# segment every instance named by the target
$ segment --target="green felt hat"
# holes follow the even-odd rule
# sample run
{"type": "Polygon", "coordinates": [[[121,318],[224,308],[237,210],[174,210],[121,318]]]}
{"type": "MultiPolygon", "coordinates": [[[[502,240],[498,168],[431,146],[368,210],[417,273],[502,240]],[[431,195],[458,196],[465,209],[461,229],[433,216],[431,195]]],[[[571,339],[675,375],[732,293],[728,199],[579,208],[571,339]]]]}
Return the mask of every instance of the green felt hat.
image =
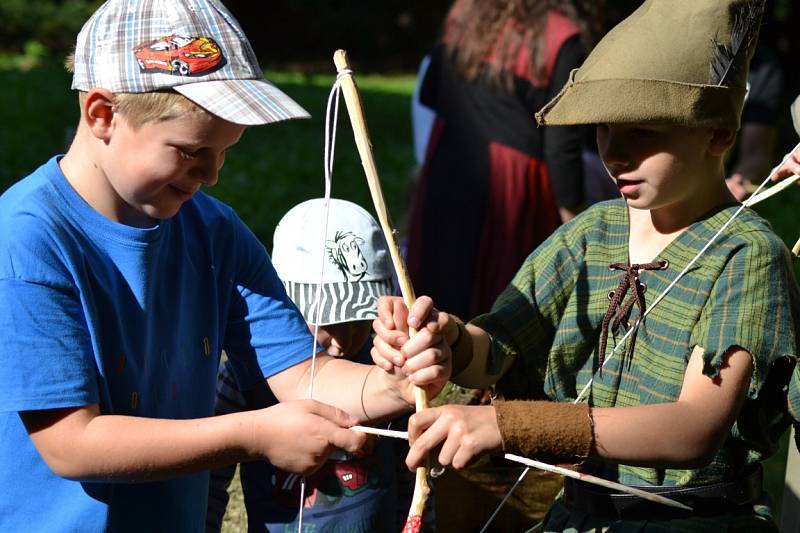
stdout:
{"type": "Polygon", "coordinates": [[[763,0],[646,0],[636,11],[610,31],[598,44],[580,68],[572,71],[568,82],[558,95],[536,114],[537,122],[542,125],[613,123],[642,123],[671,124],[698,127],[723,127],[738,128],[745,93],[749,62],[754,50],[764,4],[763,0]]]}
{"type": "Polygon", "coordinates": [[[799,136],[800,134],[800,96],[799,94],[791,106],[791,114],[794,127],[799,136]]]}

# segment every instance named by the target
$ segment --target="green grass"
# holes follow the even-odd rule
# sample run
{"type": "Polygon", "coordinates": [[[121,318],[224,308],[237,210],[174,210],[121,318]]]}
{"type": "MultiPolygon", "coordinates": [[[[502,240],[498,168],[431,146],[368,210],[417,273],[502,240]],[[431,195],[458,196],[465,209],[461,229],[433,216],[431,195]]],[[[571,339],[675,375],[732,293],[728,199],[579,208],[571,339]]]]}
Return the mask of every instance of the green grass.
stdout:
{"type": "MultiPolygon", "coordinates": [[[[325,106],[334,75],[307,75],[271,72],[267,76],[312,113],[313,118],[250,129],[230,151],[218,185],[209,192],[234,206],[243,219],[270,249],[275,224],[289,208],[302,200],[323,195],[323,131],[325,106]]],[[[0,110],[0,192],[54,154],[64,151],[78,117],[76,96],[69,89],[69,77],[58,64],[49,63],[28,71],[0,70],[0,94],[4,103],[0,110]]],[[[414,167],[409,116],[409,99],[414,81],[412,76],[357,76],[372,140],[376,163],[395,224],[400,229],[407,210],[406,189],[414,167]]],[[[333,181],[333,195],[367,206],[372,204],[343,103],[341,103],[333,181]]],[[[795,188],[766,201],[756,208],[790,247],[799,237],[800,188],[795,188]]],[[[767,487],[778,505],[781,499],[786,446],[767,464],[767,487]]],[[[244,520],[241,499],[235,499],[232,515],[238,523],[228,524],[228,531],[244,530],[244,520]]]]}

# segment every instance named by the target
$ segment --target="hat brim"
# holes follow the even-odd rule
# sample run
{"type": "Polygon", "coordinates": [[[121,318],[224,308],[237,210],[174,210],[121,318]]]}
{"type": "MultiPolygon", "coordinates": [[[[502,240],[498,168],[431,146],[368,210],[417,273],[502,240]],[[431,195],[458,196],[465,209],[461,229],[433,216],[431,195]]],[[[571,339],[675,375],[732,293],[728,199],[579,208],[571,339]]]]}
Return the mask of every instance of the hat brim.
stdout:
{"type": "Polygon", "coordinates": [[[332,324],[365,320],[372,320],[377,318],[377,301],[382,296],[393,294],[393,287],[391,278],[383,280],[327,283],[322,284],[319,298],[321,311],[317,318],[317,294],[318,284],[285,281],[283,282],[289,296],[301,312],[308,323],[324,326],[332,324]]]}
{"type": "Polygon", "coordinates": [[[579,70],[572,70],[570,78],[559,94],[534,115],[539,125],[565,125],[631,123],[667,124],[694,127],[726,127],[738,129],[745,89],[684,83],[665,80],[635,79],[602,79],[582,80],[577,77],[579,70]]]}
{"type": "Polygon", "coordinates": [[[241,79],[237,80],[217,80],[198,82],[174,86],[173,89],[216,116],[233,123],[243,125],[262,125],[291,119],[310,118],[310,114],[286,94],[265,79],[241,79]]]}

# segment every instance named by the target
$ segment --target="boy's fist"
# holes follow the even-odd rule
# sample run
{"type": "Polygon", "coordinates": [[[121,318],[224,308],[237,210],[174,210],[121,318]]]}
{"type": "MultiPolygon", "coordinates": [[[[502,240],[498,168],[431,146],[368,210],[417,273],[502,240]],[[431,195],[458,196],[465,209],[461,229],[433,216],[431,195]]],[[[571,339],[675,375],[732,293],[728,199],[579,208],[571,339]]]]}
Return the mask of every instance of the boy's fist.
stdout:
{"type": "Polygon", "coordinates": [[[255,457],[265,459],[278,468],[302,475],[310,475],[322,465],[332,451],[337,448],[353,453],[361,449],[366,442],[366,435],[347,429],[358,421],[340,409],[312,400],[296,400],[282,403],[254,412],[251,445],[251,452],[255,457]]]}
{"type": "MultiPolygon", "coordinates": [[[[432,300],[424,295],[415,301],[410,313],[400,297],[382,297],[378,303],[378,316],[372,325],[376,335],[372,352],[372,356],[376,365],[391,373],[399,370],[402,375],[407,377],[410,384],[425,388],[430,396],[438,394],[451,375],[451,352],[446,333],[457,336],[457,330],[449,315],[434,309],[432,300]],[[409,337],[409,326],[417,331],[413,337],[409,337]]],[[[410,399],[413,404],[413,395],[409,386],[410,399]]]]}

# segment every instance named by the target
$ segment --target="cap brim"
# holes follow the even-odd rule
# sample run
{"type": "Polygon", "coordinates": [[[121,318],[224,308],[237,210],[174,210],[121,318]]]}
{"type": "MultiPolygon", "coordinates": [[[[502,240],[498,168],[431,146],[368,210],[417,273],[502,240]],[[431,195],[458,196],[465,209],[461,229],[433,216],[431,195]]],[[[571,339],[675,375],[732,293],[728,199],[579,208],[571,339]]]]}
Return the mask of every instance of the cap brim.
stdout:
{"type": "Polygon", "coordinates": [[[173,87],[173,89],[216,116],[233,123],[244,125],[262,125],[292,119],[309,118],[310,114],[286,94],[265,79],[242,79],[238,80],[218,80],[190,83],[173,87]]]}
{"type": "Polygon", "coordinates": [[[365,320],[372,320],[377,318],[377,300],[382,296],[393,294],[393,286],[391,278],[385,280],[342,282],[322,284],[318,295],[319,284],[285,281],[283,282],[289,296],[301,312],[307,322],[323,326],[332,324],[365,320]],[[319,297],[321,311],[317,316],[317,303],[319,297]]]}

